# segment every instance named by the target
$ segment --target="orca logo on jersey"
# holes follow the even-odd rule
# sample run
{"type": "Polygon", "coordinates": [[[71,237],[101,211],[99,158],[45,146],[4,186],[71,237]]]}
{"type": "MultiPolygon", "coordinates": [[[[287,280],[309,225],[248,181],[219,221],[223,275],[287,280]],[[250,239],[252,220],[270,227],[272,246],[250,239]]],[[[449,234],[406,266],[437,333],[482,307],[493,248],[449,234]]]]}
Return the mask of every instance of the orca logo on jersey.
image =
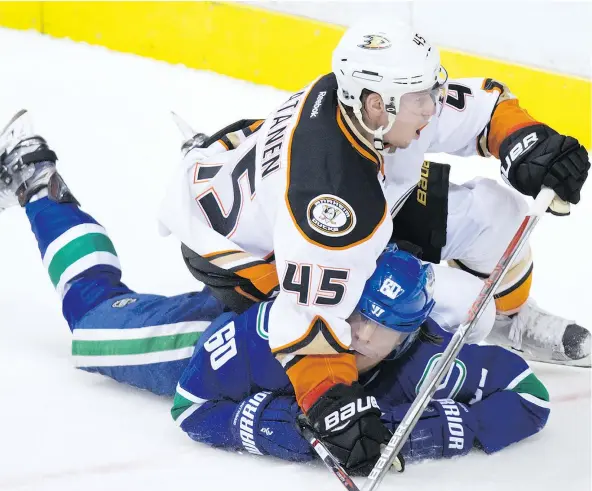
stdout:
{"type": "Polygon", "coordinates": [[[318,196],[311,200],[307,208],[307,217],[309,225],[315,230],[323,235],[333,237],[339,237],[350,233],[356,225],[356,216],[351,206],[344,200],[333,195],[326,194],[318,196]]]}
{"type": "MultiPolygon", "coordinates": [[[[454,399],[462,388],[466,380],[467,374],[467,368],[464,362],[456,358],[450,368],[443,380],[437,388],[433,398],[436,399],[454,399]]],[[[423,384],[427,382],[430,378],[437,365],[438,360],[442,357],[442,353],[437,353],[430,358],[427,363],[423,373],[415,389],[417,395],[422,389],[423,384]]]]}
{"type": "Polygon", "coordinates": [[[385,49],[390,47],[391,43],[388,39],[383,36],[379,35],[372,34],[370,35],[365,35],[363,38],[363,44],[359,44],[358,47],[365,49],[376,50],[385,49]]]}

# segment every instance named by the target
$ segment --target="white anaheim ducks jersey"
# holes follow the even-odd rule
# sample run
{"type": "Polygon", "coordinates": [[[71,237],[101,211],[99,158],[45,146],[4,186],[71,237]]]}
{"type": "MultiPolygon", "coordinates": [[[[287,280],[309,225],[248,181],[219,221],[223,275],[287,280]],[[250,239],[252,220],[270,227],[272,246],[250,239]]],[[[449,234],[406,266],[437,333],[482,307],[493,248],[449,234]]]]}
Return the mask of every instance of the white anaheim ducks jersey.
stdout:
{"type": "Polygon", "coordinates": [[[163,204],[160,220],[165,230],[174,233],[189,249],[231,271],[275,258],[279,292],[269,314],[269,340],[272,350],[287,362],[295,355],[341,353],[348,349],[351,339],[350,328],[346,320],[357,305],[365,283],[374,270],[376,260],[392,237],[392,218],[415,191],[415,199],[422,200],[422,166],[425,152],[444,152],[464,156],[478,154],[489,156],[487,140],[490,117],[501,96],[511,97],[502,85],[490,79],[449,80],[446,100],[440,103],[437,113],[410,146],[382,157],[353,127],[338,102],[334,74],[328,74],[318,79],[302,91],[296,93],[272,113],[253,134],[229,145],[219,141],[206,149],[194,149],[186,157],[176,174],[163,204]]]}

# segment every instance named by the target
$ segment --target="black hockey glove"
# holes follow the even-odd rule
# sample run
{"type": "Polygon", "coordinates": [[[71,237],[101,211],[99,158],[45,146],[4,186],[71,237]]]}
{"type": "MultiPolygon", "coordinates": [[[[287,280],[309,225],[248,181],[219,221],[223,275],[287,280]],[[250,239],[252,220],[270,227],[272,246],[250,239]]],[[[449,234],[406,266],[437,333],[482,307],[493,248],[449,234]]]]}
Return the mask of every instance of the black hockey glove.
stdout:
{"type": "MultiPolygon", "coordinates": [[[[391,435],[389,431],[380,420],[381,412],[374,397],[366,395],[363,389],[357,382],[350,386],[342,384],[335,385],[319,398],[307,413],[307,418],[311,426],[330,451],[345,468],[349,472],[355,475],[368,475],[380,455],[381,445],[387,443],[391,435]]],[[[405,468],[401,457],[397,470],[401,471],[405,468]]]]}
{"type": "Polygon", "coordinates": [[[576,204],[580,201],[580,191],[587,177],[590,166],[588,155],[584,147],[573,137],[561,135],[546,125],[538,124],[520,129],[504,139],[500,147],[501,173],[515,189],[528,196],[535,197],[540,191],[543,186],[551,188],[563,200],[576,204]]]}

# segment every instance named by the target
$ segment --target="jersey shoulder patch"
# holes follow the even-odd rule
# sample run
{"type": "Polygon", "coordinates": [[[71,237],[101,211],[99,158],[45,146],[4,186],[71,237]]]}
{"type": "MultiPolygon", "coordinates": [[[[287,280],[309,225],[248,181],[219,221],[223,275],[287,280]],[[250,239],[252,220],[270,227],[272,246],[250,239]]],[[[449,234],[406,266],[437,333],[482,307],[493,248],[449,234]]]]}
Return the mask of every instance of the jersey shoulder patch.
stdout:
{"type": "Polygon", "coordinates": [[[349,127],[338,105],[335,76],[331,74],[320,79],[312,88],[305,100],[288,149],[288,180],[286,200],[293,222],[303,236],[310,242],[331,249],[349,248],[370,238],[386,216],[387,206],[379,181],[379,173],[382,163],[381,156],[367,146],[349,127]]]}

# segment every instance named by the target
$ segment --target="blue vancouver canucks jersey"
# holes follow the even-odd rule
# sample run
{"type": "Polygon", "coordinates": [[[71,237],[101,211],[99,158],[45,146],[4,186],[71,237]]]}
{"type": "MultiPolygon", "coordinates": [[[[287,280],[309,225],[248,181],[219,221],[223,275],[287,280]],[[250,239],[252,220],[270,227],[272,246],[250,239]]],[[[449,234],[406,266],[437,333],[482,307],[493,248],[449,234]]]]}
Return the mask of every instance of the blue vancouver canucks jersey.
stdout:
{"type": "MultiPolygon", "coordinates": [[[[172,414],[178,425],[193,439],[228,448],[243,449],[255,454],[269,454],[293,460],[310,460],[313,454],[293,423],[299,412],[288,377],[269,349],[266,326],[271,301],[253,307],[239,317],[229,313],[215,320],[198,341],[195,351],[179,382],[172,414]]],[[[467,454],[475,445],[488,452],[494,452],[535,433],[543,427],[549,414],[548,393],[522,358],[500,347],[492,346],[465,345],[435,394],[434,399],[421,418],[403,452],[409,459],[467,454]]],[[[359,379],[369,393],[375,396],[383,412],[382,419],[390,429],[394,430],[439,359],[451,336],[430,319],[415,344],[399,359],[383,362],[359,379]]]]}
{"type": "MultiPolygon", "coordinates": [[[[217,446],[294,460],[310,460],[314,456],[308,443],[298,432],[295,421],[300,411],[285,371],[271,353],[268,340],[270,302],[255,305],[241,315],[224,312],[224,307],[207,290],[170,297],[137,293],[121,282],[121,271],[115,250],[104,228],[92,217],[72,203],[57,203],[44,198],[27,205],[26,212],[51,280],[62,300],[63,312],[73,334],[72,351],[76,366],[158,394],[175,395],[172,415],[177,424],[193,439],[217,446]]],[[[460,455],[478,446],[487,452],[496,451],[533,434],[544,426],[549,414],[548,393],[520,357],[499,347],[467,345],[462,350],[403,448],[403,455],[412,459],[460,455]]],[[[359,379],[367,391],[375,396],[383,412],[383,421],[392,431],[398,425],[447,344],[450,336],[429,320],[417,340],[400,359],[383,362],[359,379]]]]}

